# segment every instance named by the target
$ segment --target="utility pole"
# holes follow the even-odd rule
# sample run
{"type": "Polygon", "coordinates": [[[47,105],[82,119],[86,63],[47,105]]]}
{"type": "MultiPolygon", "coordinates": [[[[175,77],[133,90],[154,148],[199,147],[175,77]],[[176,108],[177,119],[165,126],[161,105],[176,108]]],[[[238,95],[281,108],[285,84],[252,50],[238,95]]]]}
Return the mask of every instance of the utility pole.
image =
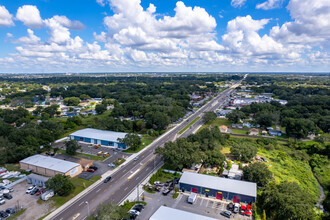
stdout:
{"type": "Polygon", "coordinates": [[[88,201],[84,202],[87,204],[88,208],[88,216],[90,216],[90,211],[89,202],[88,201]]]}

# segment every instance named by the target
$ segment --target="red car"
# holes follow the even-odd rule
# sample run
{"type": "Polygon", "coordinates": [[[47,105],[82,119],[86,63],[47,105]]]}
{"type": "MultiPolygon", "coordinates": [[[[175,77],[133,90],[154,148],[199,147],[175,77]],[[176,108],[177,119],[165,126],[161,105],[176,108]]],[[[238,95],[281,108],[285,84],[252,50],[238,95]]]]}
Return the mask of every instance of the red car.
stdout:
{"type": "Polygon", "coordinates": [[[88,169],[87,172],[91,172],[94,173],[96,171],[93,169],[88,169]]]}
{"type": "Polygon", "coordinates": [[[246,210],[246,207],[243,205],[241,205],[240,210],[240,214],[244,215],[246,210]]]}
{"type": "Polygon", "coordinates": [[[251,210],[251,205],[247,205],[246,208],[245,215],[247,216],[251,216],[252,215],[251,210]]]}

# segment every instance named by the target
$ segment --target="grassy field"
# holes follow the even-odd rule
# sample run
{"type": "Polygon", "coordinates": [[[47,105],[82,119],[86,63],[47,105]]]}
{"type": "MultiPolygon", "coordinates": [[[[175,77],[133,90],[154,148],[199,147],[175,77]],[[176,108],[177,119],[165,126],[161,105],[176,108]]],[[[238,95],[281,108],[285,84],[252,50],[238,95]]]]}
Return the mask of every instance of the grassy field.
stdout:
{"type": "Polygon", "coordinates": [[[153,174],[149,180],[149,183],[152,184],[156,181],[160,181],[160,182],[164,183],[168,180],[172,180],[175,177],[180,177],[180,174],[176,174],[176,175],[171,173],[163,172],[161,167],[155,174],[153,174]]]}
{"type": "Polygon", "coordinates": [[[247,130],[235,129],[231,129],[232,131],[232,133],[237,134],[248,135],[248,131],[247,130]]]}
{"type": "Polygon", "coordinates": [[[317,178],[318,179],[320,183],[323,187],[326,193],[330,193],[327,190],[327,188],[330,184],[330,162],[328,162],[328,163],[319,168],[320,167],[315,167],[314,169],[314,173],[317,178]]]}
{"type": "Polygon", "coordinates": [[[74,192],[69,195],[65,197],[55,196],[49,200],[54,202],[54,206],[57,208],[64,204],[71,199],[77,195],[85,189],[101,178],[101,176],[96,176],[88,180],[83,179],[76,177],[72,178],[71,180],[75,187],[74,192]]]}
{"type": "Polygon", "coordinates": [[[182,134],[184,132],[191,126],[195,123],[197,123],[195,122],[201,118],[199,117],[196,118],[192,121],[179,132],[179,134],[182,134]]]}
{"type": "Polygon", "coordinates": [[[212,126],[210,125],[217,126],[225,125],[227,126],[231,126],[231,121],[230,123],[227,119],[223,118],[218,118],[213,121],[202,126],[198,131],[198,132],[205,128],[212,126]]]}

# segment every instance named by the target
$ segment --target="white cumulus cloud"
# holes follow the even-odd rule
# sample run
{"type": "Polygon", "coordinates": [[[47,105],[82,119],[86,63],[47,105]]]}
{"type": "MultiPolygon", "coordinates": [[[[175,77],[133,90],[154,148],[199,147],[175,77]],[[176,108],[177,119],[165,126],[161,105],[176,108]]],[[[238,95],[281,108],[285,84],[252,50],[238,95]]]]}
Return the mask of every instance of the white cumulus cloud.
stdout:
{"type": "Polygon", "coordinates": [[[7,26],[13,26],[14,24],[12,20],[12,16],[9,12],[5,7],[5,6],[0,5],[0,27],[7,26]]]}
{"type": "Polygon", "coordinates": [[[256,8],[259,9],[269,10],[271,9],[280,8],[282,6],[283,0],[268,0],[264,2],[256,5],[256,8]]]}
{"type": "Polygon", "coordinates": [[[21,21],[27,26],[31,28],[41,28],[43,25],[43,21],[40,15],[40,13],[37,7],[32,5],[25,5],[23,6],[18,8],[16,15],[16,18],[21,21]]]}

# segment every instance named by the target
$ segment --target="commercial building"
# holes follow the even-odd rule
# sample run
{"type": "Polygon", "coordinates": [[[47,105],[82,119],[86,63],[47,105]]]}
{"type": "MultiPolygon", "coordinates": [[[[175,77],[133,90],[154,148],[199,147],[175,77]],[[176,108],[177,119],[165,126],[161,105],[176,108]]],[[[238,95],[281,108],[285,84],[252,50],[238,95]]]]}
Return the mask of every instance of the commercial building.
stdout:
{"type": "Polygon", "coordinates": [[[80,164],[67,161],[58,159],[36,154],[38,155],[31,156],[20,161],[20,168],[24,170],[32,170],[32,172],[40,174],[46,176],[54,176],[57,174],[68,175],[66,176],[74,177],[78,175],[82,172],[82,167],[80,164]]]}
{"type": "Polygon", "coordinates": [[[167,219],[176,220],[215,220],[215,218],[213,218],[205,216],[192,213],[176,209],[164,206],[162,206],[148,219],[151,220],[169,220],[167,219]]]}
{"type": "Polygon", "coordinates": [[[30,184],[36,185],[41,187],[46,188],[46,185],[45,184],[48,179],[51,179],[48,177],[42,176],[35,174],[31,174],[27,176],[27,182],[30,184]]]}
{"type": "Polygon", "coordinates": [[[119,137],[120,139],[124,138],[127,133],[110,131],[95,129],[87,128],[75,132],[69,135],[70,139],[88,143],[104,145],[105,146],[111,146],[126,149],[126,145],[123,143],[118,142],[119,137]]]}
{"type": "Polygon", "coordinates": [[[196,193],[207,196],[214,197],[220,200],[226,200],[236,202],[248,203],[252,202],[256,202],[257,191],[257,187],[256,183],[224,178],[201,174],[196,173],[184,172],[179,181],[179,189],[183,191],[196,193]]]}

